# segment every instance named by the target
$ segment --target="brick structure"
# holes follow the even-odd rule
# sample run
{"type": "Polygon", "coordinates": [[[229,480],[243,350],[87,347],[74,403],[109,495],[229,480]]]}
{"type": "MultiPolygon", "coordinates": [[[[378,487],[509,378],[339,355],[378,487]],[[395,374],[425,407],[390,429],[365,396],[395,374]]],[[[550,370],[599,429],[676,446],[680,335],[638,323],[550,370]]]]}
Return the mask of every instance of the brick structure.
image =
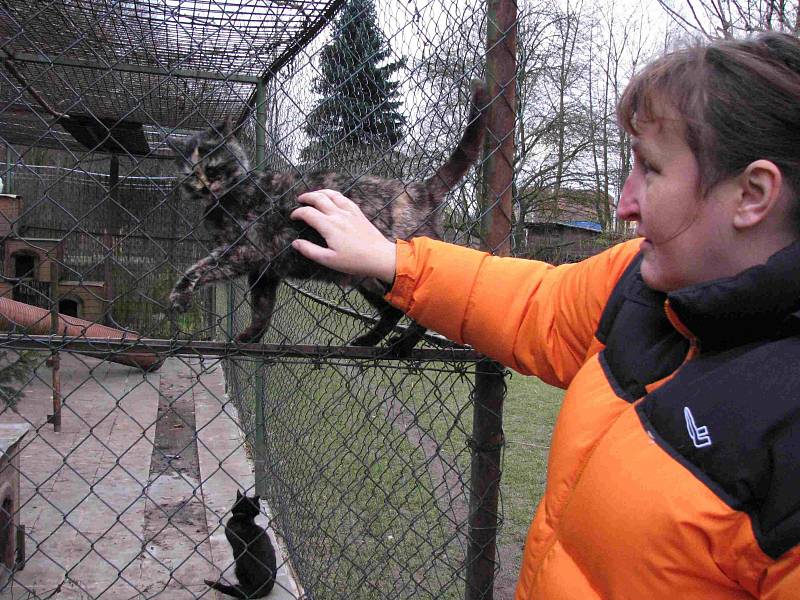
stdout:
{"type": "Polygon", "coordinates": [[[102,322],[108,302],[106,298],[105,283],[100,281],[60,281],[58,286],[59,294],[59,313],[95,322],[102,322]],[[77,310],[73,313],[73,307],[77,310]]]}
{"type": "Polygon", "coordinates": [[[20,530],[20,462],[19,458],[22,439],[31,427],[26,422],[17,424],[0,424],[0,590],[4,587],[12,572],[22,566],[18,564],[18,556],[24,556],[24,552],[19,552],[18,537],[24,545],[24,537],[17,535],[20,530]]]}
{"type": "Polygon", "coordinates": [[[9,194],[0,194],[0,238],[4,238],[12,234],[16,235],[17,231],[17,224],[21,211],[21,197],[9,194]]]}
{"type": "Polygon", "coordinates": [[[105,314],[108,296],[105,282],[60,281],[58,266],[64,259],[64,245],[62,240],[19,236],[18,220],[22,209],[22,197],[0,194],[0,244],[2,248],[2,280],[0,284],[0,297],[6,297],[40,307],[49,308],[52,297],[58,298],[59,312],[91,321],[102,321],[105,314]]]}

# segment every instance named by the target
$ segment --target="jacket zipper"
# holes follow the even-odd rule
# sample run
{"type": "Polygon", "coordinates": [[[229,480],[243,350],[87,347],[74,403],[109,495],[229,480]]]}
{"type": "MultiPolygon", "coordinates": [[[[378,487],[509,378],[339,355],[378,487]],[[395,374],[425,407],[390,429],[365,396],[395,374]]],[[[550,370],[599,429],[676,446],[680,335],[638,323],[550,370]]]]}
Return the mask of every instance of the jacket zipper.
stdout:
{"type": "Polygon", "coordinates": [[[699,346],[698,339],[680,319],[671,306],[669,299],[666,299],[664,305],[664,310],[667,318],[676,331],[688,340],[690,345],[689,350],[682,364],[683,364],[696,357],[699,351],[699,346]]]}

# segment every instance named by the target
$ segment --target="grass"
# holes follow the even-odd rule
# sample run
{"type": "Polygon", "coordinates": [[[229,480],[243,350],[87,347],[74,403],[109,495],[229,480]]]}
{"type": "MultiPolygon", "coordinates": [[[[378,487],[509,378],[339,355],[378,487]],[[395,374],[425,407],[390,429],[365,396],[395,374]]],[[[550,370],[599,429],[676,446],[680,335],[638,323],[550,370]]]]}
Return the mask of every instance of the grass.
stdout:
{"type": "MultiPolygon", "coordinates": [[[[268,368],[265,409],[268,498],[278,526],[289,544],[303,583],[318,598],[438,598],[455,600],[463,596],[463,585],[454,575],[463,562],[462,547],[450,522],[442,515],[441,488],[429,474],[425,452],[406,435],[407,430],[386,416],[392,401],[422,413],[429,419],[453,421],[440,403],[424,399],[418,392],[421,375],[373,366],[361,369],[350,364],[327,365],[314,369],[305,364],[280,363],[268,368]]],[[[252,366],[240,364],[237,385],[255,396],[255,390],[247,387],[255,379],[252,366]]]]}

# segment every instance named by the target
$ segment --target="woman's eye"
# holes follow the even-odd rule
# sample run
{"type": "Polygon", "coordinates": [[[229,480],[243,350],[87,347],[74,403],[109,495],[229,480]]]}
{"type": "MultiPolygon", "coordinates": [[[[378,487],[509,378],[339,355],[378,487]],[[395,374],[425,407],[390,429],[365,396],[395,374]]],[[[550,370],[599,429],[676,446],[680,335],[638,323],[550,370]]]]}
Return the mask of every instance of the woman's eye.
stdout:
{"type": "Polygon", "coordinates": [[[640,159],[637,161],[642,171],[645,175],[656,172],[654,168],[647,160],[640,159]]]}

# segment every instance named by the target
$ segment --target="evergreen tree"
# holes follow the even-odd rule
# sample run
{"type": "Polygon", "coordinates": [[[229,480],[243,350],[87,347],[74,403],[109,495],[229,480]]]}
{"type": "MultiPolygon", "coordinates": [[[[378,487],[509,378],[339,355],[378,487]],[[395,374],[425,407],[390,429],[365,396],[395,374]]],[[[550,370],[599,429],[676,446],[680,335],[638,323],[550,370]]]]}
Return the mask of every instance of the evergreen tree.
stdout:
{"type": "Polygon", "coordinates": [[[308,160],[322,156],[341,144],[360,145],[382,148],[390,147],[402,139],[406,119],[399,111],[398,91],[399,83],[390,80],[393,74],[405,65],[404,59],[380,66],[391,56],[391,50],[378,25],[374,0],[347,0],[335,22],[331,42],[322,49],[320,56],[320,75],[313,85],[313,90],[323,96],[312,111],[304,128],[310,142],[303,151],[303,159],[308,160]]]}
{"type": "Polygon", "coordinates": [[[10,357],[8,351],[4,350],[0,352],[0,400],[8,407],[15,410],[18,399],[25,395],[19,387],[28,383],[35,368],[35,361],[33,353],[27,352],[13,353],[17,357],[15,361],[10,357]]]}

